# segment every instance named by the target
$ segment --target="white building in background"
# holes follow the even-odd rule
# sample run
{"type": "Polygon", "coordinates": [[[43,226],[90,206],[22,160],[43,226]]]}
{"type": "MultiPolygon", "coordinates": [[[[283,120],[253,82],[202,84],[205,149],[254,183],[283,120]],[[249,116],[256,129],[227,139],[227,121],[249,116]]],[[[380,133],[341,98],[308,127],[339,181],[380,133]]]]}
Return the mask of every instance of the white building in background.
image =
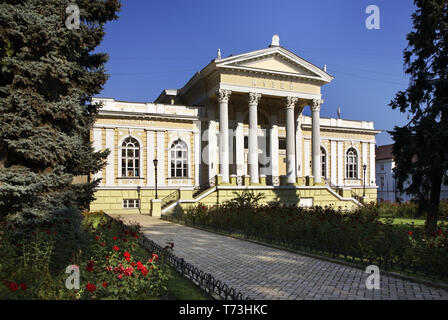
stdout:
{"type": "MultiPolygon", "coordinates": [[[[397,202],[398,199],[401,202],[409,201],[413,199],[413,195],[409,195],[405,193],[400,193],[397,187],[397,183],[394,177],[393,169],[396,165],[392,154],[393,144],[388,145],[378,146],[376,149],[376,156],[375,160],[376,166],[376,180],[378,187],[378,202],[388,201],[393,202],[397,202]]],[[[442,184],[440,199],[448,199],[448,185],[442,184]]],[[[409,184],[408,180],[404,185],[405,189],[409,184]]]]}

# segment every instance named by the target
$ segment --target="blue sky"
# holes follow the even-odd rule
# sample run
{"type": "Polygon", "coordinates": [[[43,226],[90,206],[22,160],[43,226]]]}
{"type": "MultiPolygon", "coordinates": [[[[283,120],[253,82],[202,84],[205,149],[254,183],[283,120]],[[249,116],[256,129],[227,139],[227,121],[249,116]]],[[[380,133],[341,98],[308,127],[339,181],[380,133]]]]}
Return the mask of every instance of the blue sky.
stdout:
{"type": "MultiPolygon", "coordinates": [[[[407,120],[406,115],[391,109],[388,105],[398,91],[406,89],[409,77],[404,74],[402,52],[407,45],[406,36],[412,29],[411,14],[416,10],[411,0],[308,0],[284,0],[270,1],[241,0],[213,1],[207,0],[173,1],[124,0],[119,20],[106,24],[106,35],[98,50],[110,54],[110,61],[105,65],[110,77],[99,97],[110,97],[121,100],[150,102],[157,98],[163,89],[182,87],[194,73],[200,70],[216,57],[217,49],[221,49],[222,57],[264,48],[269,45],[274,34],[279,34],[281,45],[320,67],[327,63],[327,71],[336,78],[322,89],[324,102],[321,112],[321,117],[336,117],[337,106],[342,109],[342,118],[346,119],[374,121],[378,130],[390,130],[396,125],[403,125],[407,120]],[[369,15],[365,13],[366,7],[373,4],[380,8],[380,30],[368,30],[365,26],[365,21],[369,15]]],[[[378,145],[393,143],[388,134],[384,132],[376,136],[378,145]]]]}

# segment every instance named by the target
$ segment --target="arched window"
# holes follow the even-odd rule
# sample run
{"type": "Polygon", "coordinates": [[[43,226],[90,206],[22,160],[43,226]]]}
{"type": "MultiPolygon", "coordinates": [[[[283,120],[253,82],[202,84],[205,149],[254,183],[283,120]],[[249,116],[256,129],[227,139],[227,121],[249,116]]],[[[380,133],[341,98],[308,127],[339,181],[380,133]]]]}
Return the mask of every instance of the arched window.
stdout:
{"type": "Polygon", "coordinates": [[[185,142],[177,138],[177,140],[173,142],[170,149],[171,155],[171,177],[176,178],[188,178],[188,148],[185,142]]]}
{"type": "Polygon", "coordinates": [[[140,177],[140,146],[138,141],[135,138],[129,137],[123,141],[121,148],[121,156],[122,160],[121,165],[121,173],[122,177],[140,177]]]}
{"type": "Polygon", "coordinates": [[[346,178],[349,179],[357,179],[358,177],[358,156],[357,152],[354,148],[350,148],[347,150],[346,157],[346,178]]]}
{"type": "Polygon", "coordinates": [[[327,176],[326,167],[327,169],[327,155],[326,151],[322,146],[321,149],[321,174],[323,179],[324,177],[324,180],[327,176]]]}

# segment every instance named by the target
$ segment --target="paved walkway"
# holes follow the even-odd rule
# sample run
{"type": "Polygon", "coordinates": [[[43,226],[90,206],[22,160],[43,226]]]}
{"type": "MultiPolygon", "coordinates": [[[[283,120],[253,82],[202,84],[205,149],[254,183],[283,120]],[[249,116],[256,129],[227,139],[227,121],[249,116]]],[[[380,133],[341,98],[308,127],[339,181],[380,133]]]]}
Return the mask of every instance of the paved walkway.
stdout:
{"type": "Polygon", "coordinates": [[[129,214],[120,216],[127,222],[133,221],[139,223],[142,227],[142,231],[147,237],[164,247],[167,241],[174,241],[173,253],[207,273],[253,299],[319,299],[323,300],[356,299],[394,300],[401,299],[439,299],[448,300],[448,291],[388,276],[381,275],[381,290],[368,290],[365,285],[367,274],[362,270],[265,246],[212,233],[146,216],[129,214]]]}

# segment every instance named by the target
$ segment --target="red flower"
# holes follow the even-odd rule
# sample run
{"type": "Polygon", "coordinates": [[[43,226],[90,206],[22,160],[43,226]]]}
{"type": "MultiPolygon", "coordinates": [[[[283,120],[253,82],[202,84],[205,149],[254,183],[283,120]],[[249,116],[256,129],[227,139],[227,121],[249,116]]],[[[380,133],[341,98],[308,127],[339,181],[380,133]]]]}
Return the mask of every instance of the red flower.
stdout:
{"type": "Polygon", "coordinates": [[[102,246],[106,245],[105,244],[104,242],[99,244],[102,246]]]}
{"type": "Polygon", "coordinates": [[[120,279],[122,279],[123,275],[122,277],[122,274],[119,274],[118,277],[120,279]]]}
{"type": "Polygon", "coordinates": [[[158,255],[154,253],[153,252],[152,257],[155,263],[156,260],[157,262],[158,256],[158,255]]]}
{"type": "Polygon", "coordinates": [[[86,286],[86,289],[90,292],[94,292],[96,290],[96,286],[94,284],[90,283],[89,282],[86,286]]]}
{"type": "Polygon", "coordinates": [[[26,283],[22,283],[21,286],[20,286],[23,291],[26,291],[27,290],[27,286],[26,283]]]}
{"type": "Polygon", "coordinates": [[[411,235],[413,234],[412,231],[409,231],[408,234],[411,235]]]}
{"type": "Polygon", "coordinates": [[[126,252],[123,253],[123,256],[126,258],[130,258],[131,257],[130,253],[126,251],[126,252]]]}
{"type": "Polygon", "coordinates": [[[95,240],[99,240],[101,238],[99,236],[95,236],[95,240]]]}
{"type": "Polygon", "coordinates": [[[118,240],[118,237],[114,236],[116,237],[113,237],[113,240],[118,240]]]}
{"type": "Polygon", "coordinates": [[[114,246],[113,249],[113,250],[118,251],[120,250],[118,246],[114,246]]]}
{"type": "Polygon", "coordinates": [[[103,282],[102,285],[105,289],[106,288],[108,284],[107,282],[103,282]]]}
{"type": "Polygon", "coordinates": [[[132,262],[131,265],[133,267],[137,266],[136,265],[135,262],[132,262]]]}
{"type": "Polygon", "coordinates": [[[122,242],[127,242],[127,239],[125,238],[121,239],[124,241],[122,242]]]}
{"type": "Polygon", "coordinates": [[[51,231],[50,230],[46,230],[46,234],[49,235],[51,234],[51,231]]]}
{"type": "Polygon", "coordinates": [[[94,267],[94,263],[93,261],[89,261],[89,263],[87,265],[86,269],[88,272],[92,272],[94,267]]]}
{"type": "Polygon", "coordinates": [[[18,290],[18,284],[17,284],[13,282],[11,283],[9,283],[8,286],[11,291],[15,291],[18,290]]]}

